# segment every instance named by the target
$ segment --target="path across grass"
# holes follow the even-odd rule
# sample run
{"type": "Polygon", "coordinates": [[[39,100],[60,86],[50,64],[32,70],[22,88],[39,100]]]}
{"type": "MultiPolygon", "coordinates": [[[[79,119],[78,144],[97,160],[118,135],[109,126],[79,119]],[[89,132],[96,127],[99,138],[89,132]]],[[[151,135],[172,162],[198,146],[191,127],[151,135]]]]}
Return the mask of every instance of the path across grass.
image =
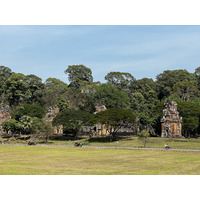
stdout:
{"type": "MultiPolygon", "coordinates": [[[[153,151],[151,150],[166,151],[187,151],[196,152],[200,152],[200,149],[179,149],[181,148],[175,149],[171,149],[173,148],[168,149],[162,148],[150,148],[134,147],[123,147],[107,146],[89,146],[75,147],[72,145],[58,145],[42,144],[37,145],[39,144],[35,145],[41,147],[68,147],[73,148],[71,147],[78,148],[90,148],[111,149],[124,149],[141,150],[149,150],[153,151]]],[[[0,144],[0,145],[11,146],[29,146],[26,144],[0,144]]]]}
{"type": "MultiPolygon", "coordinates": [[[[49,140],[48,144],[53,145],[62,145],[73,146],[75,142],[81,142],[84,146],[113,147],[131,147],[142,148],[143,146],[142,142],[137,139],[139,138],[135,137],[118,137],[116,141],[110,142],[110,141],[109,137],[97,137],[91,138],[85,137],[76,140],[70,139],[64,136],[58,136],[56,139],[56,136],[53,140],[49,140]]],[[[150,137],[148,140],[147,144],[147,148],[159,148],[163,149],[165,144],[167,144],[173,149],[200,149],[200,138],[194,139],[195,138],[187,139],[182,139],[168,138],[150,137]]],[[[0,143],[1,141],[7,144],[27,144],[28,142],[29,141],[21,140],[15,140],[11,138],[9,141],[5,141],[8,139],[4,138],[0,138],[0,143]]],[[[38,140],[36,140],[37,144],[42,144],[42,141],[38,140]]]]}

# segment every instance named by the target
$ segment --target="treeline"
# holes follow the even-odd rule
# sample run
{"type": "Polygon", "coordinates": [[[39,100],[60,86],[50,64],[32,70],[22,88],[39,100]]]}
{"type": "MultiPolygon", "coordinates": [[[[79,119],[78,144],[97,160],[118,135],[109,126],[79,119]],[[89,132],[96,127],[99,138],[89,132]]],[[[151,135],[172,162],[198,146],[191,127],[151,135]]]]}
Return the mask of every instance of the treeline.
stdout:
{"type": "Polygon", "coordinates": [[[21,73],[14,73],[9,67],[0,66],[0,100],[3,105],[9,104],[12,110],[12,115],[13,119],[17,120],[16,114],[21,109],[26,107],[25,105],[39,106],[41,108],[40,112],[46,111],[50,108],[58,107],[61,113],[71,110],[72,111],[83,111],[92,114],[95,110],[95,105],[100,104],[104,105],[108,108],[123,108],[132,111],[140,120],[140,124],[152,126],[155,131],[156,135],[160,135],[160,119],[163,115],[162,111],[164,107],[164,101],[168,98],[177,102],[180,114],[183,118],[183,135],[186,137],[194,137],[198,136],[200,125],[199,127],[200,107],[200,67],[197,68],[194,73],[190,73],[186,70],[167,70],[157,76],[155,81],[149,78],[145,78],[137,80],[134,76],[129,73],[119,72],[110,72],[105,77],[106,83],[94,82],[91,69],[83,65],[71,65],[65,70],[66,78],[68,77],[69,85],[56,78],[49,78],[43,83],[41,78],[34,75],[25,75],[21,73]]]}

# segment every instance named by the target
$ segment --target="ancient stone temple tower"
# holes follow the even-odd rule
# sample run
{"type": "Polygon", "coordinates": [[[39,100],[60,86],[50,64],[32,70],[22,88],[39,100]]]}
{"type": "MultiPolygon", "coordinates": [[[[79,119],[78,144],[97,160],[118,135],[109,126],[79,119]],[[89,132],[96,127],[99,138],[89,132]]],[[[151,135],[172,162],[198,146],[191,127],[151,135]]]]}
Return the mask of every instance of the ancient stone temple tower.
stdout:
{"type": "Polygon", "coordinates": [[[163,111],[164,116],[163,117],[161,120],[161,137],[180,137],[182,136],[181,131],[182,133],[182,117],[179,117],[179,113],[177,110],[177,103],[168,99],[164,102],[165,108],[163,111]]]}

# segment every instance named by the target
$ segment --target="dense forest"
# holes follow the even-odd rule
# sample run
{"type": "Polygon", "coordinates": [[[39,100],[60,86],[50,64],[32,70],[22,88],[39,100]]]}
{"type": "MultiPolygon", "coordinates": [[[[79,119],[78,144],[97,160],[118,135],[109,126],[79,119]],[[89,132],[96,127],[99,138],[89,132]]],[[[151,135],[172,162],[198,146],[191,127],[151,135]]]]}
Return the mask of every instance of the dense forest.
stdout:
{"type": "MultiPolygon", "coordinates": [[[[52,131],[50,126],[46,125],[42,119],[49,108],[54,108],[58,107],[63,116],[67,113],[71,113],[71,117],[78,117],[86,122],[95,111],[95,105],[99,104],[104,105],[108,108],[115,108],[128,110],[133,112],[135,116],[139,119],[141,124],[151,126],[155,132],[154,136],[160,136],[160,120],[163,114],[164,102],[167,98],[176,101],[178,105],[178,110],[183,119],[183,136],[188,137],[197,137],[199,132],[200,126],[199,120],[200,114],[200,67],[197,68],[194,73],[190,73],[186,70],[167,70],[162,73],[157,75],[155,81],[149,78],[145,78],[137,80],[132,74],[123,72],[110,72],[105,77],[105,83],[98,82],[94,82],[91,69],[83,65],[70,65],[64,72],[69,81],[69,84],[55,78],[49,78],[43,83],[41,78],[34,75],[25,75],[21,73],[14,73],[9,67],[0,66],[0,101],[2,106],[8,105],[11,109],[11,120],[4,126],[4,130],[11,130],[16,133],[22,126],[24,132],[36,132],[38,126],[42,129],[52,131]]],[[[63,127],[67,130],[71,127],[63,127]]]]}

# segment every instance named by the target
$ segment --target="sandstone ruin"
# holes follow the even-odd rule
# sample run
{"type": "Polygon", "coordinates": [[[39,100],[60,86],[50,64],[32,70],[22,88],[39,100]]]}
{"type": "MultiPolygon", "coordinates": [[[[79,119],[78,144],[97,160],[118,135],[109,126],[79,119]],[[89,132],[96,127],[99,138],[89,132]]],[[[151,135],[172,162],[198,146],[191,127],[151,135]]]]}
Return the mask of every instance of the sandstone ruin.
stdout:
{"type": "MultiPolygon", "coordinates": [[[[56,117],[59,112],[59,108],[55,108],[49,107],[48,109],[48,113],[46,115],[46,119],[51,122],[52,122],[52,120],[56,117]]],[[[60,126],[54,126],[54,134],[61,135],[63,134],[63,125],[58,125],[60,126]]]]}
{"type": "Polygon", "coordinates": [[[179,113],[177,110],[177,103],[168,99],[164,102],[165,108],[163,111],[164,116],[162,117],[161,122],[161,137],[181,137],[182,135],[182,117],[179,117],[179,113]]]}
{"type": "Polygon", "coordinates": [[[7,121],[11,119],[10,111],[10,107],[7,105],[5,106],[0,106],[0,135],[5,134],[5,132],[3,130],[3,124],[7,121]]]}

